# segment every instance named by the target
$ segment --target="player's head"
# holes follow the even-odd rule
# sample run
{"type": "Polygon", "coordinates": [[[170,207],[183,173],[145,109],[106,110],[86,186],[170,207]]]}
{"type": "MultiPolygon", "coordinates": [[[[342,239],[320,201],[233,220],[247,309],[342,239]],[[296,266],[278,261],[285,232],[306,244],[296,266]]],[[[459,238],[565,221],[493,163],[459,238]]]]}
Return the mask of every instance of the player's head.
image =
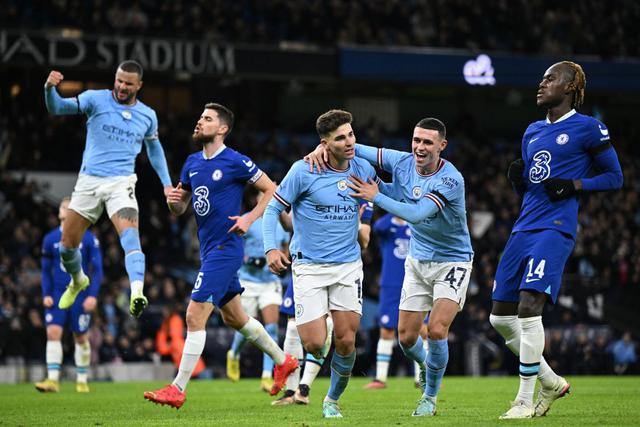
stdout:
{"type": "Polygon", "coordinates": [[[443,122],[436,118],[424,118],[417,123],[414,129],[412,140],[412,151],[416,164],[419,168],[423,168],[429,165],[435,164],[440,159],[440,153],[447,147],[446,132],[446,128],[443,122]]]}
{"type": "Polygon", "coordinates": [[[572,108],[579,108],[582,104],[584,100],[584,94],[586,83],[586,77],[582,68],[579,64],[569,61],[563,61],[554,64],[546,70],[537,93],[537,105],[548,108],[552,108],[565,103],[572,108]]]}
{"type": "Polygon", "coordinates": [[[232,130],[234,122],[234,114],[229,108],[217,103],[207,103],[203,112],[195,127],[192,137],[194,141],[203,143],[203,145],[212,142],[217,138],[225,138],[232,130]]]}
{"type": "Polygon", "coordinates": [[[134,102],[138,92],[142,86],[143,68],[138,62],[131,60],[124,60],[118,67],[116,72],[113,92],[114,96],[118,103],[125,104],[131,104],[134,102]]]}
{"type": "Polygon", "coordinates": [[[68,206],[70,202],[70,197],[64,197],[61,201],[59,207],[58,217],[60,221],[61,224],[63,224],[66,218],[68,211],[68,206]]]}
{"type": "Polygon", "coordinates": [[[330,110],[318,117],[316,124],[316,129],[321,141],[320,141],[334,158],[339,161],[348,160],[352,159],[355,155],[355,145],[356,139],[351,124],[353,119],[351,113],[343,110],[330,110]]]}

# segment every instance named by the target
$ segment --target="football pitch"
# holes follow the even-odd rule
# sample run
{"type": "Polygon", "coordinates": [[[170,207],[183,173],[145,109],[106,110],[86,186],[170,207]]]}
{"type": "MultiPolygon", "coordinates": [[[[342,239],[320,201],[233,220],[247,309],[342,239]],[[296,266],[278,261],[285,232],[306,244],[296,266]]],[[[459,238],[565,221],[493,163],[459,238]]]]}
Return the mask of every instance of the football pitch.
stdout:
{"type": "Polygon", "coordinates": [[[40,394],[30,384],[0,385],[0,426],[43,426],[186,425],[308,426],[331,425],[387,426],[404,425],[464,425],[471,426],[494,425],[613,426],[640,425],[640,377],[569,377],[572,386],[570,395],[557,401],[546,417],[529,420],[499,421],[498,416],[507,409],[518,387],[518,377],[495,378],[445,377],[439,398],[437,415],[432,418],[412,418],[411,414],[420,395],[410,379],[391,379],[386,390],[366,390],[362,388],[370,379],[353,378],[341,400],[343,419],[323,420],[321,414],[321,402],[328,386],[328,378],[320,378],[313,384],[310,406],[297,405],[276,407],[270,405],[271,399],[266,393],[258,391],[259,379],[246,379],[234,384],[226,380],[192,381],[188,387],[187,402],[180,410],[153,404],[143,399],[143,391],[161,387],[164,383],[91,383],[91,392],[87,394],[76,394],[74,382],[64,382],[58,394],[40,394]]]}

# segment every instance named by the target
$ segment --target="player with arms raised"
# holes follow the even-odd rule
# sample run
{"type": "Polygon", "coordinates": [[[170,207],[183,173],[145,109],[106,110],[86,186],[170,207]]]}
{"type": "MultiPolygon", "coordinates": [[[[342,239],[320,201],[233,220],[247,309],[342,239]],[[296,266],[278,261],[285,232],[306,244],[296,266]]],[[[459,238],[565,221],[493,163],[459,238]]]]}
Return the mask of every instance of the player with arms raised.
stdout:
{"type": "Polygon", "coordinates": [[[166,196],[172,188],[164,152],[158,137],[158,123],[155,111],[136,98],[142,86],[143,69],[137,62],[128,60],[121,63],[116,72],[113,90],[87,90],[72,98],[61,98],[56,89],[63,79],[63,75],[57,71],[51,71],[45,83],[45,103],[49,112],[56,115],[86,114],[88,118],[86,142],[81,169],[73,192],[65,225],[61,237],[60,254],[64,268],[72,278],[65,292],[60,298],[59,306],[62,310],[71,307],[76,296],[91,283],[82,268],[82,255],[79,245],[87,228],[98,220],[105,208],[120,237],[120,242],[125,254],[125,265],[131,285],[130,311],[133,316],[139,317],[149,303],[143,293],[145,258],[141,248],[138,227],[138,206],[135,194],[135,185],[137,178],[134,172],[135,160],[144,142],[150,162],[161,180],[166,196]]]}
{"type": "Polygon", "coordinates": [[[206,338],[206,323],[215,307],[219,307],[224,323],[244,335],[246,339],[272,358],[276,365],[271,395],[277,394],[284,385],[288,375],[298,367],[298,360],[285,354],[256,319],[247,315],[242,307],[240,295],[243,291],[237,273],[243,262],[243,242],[241,237],[263,213],[275,190],[275,184],[258,167],[252,160],[226,146],[224,140],[233,127],[234,116],[232,111],[220,104],[208,103],[196,125],[193,135],[194,141],[202,143],[202,151],[190,155],[183,166],[180,184],[169,193],[167,200],[171,211],[178,215],[183,214],[191,201],[197,222],[200,245],[201,266],[194,285],[186,315],[187,335],[177,376],[172,383],[156,391],[143,393],[145,398],[154,402],[180,408],[186,400],[186,387],[198,360],[203,351],[206,338]],[[265,194],[251,211],[240,217],[240,211],[243,192],[247,182],[265,194]]]}
{"type": "Polygon", "coordinates": [[[583,103],[586,78],[580,65],[567,61],[555,64],[545,71],[537,93],[537,105],[547,109],[547,119],[531,123],[524,133],[521,146],[522,158],[515,161],[509,167],[508,176],[517,192],[524,196],[520,212],[497,268],[493,294],[493,304],[490,322],[504,338],[509,349],[519,356],[520,388],[511,408],[499,418],[504,419],[528,418],[545,415],[554,401],[568,392],[570,385],[565,379],[554,373],[542,356],[545,340],[542,313],[546,302],[555,303],[558,297],[564,266],[574,246],[577,226],[578,196],[582,191],[597,191],[618,189],[622,186],[623,176],[617,155],[610,142],[609,130],[595,118],[575,112],[583,103]],[[533,400],[536,378],[540,379],[541,387],[535,406],[533,400]],[[597,166],[598,174],[588,178],[592,166],[597,166]]]}

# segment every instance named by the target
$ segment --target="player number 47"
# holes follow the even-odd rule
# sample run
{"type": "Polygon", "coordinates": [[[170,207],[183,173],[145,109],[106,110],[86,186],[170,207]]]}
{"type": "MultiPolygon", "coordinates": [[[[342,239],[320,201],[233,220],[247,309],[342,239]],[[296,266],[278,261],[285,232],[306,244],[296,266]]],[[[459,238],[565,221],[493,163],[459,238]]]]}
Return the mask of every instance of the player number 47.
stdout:
{"type": "Polygon", "coordinates": [[[448,282],[451,288],[457,292],[462,284],[465,278],[467,273],[467,269],[462,267],[452,267],[443,280],[448,282]],[[463,272],[459,277],[460,278],[456,278],[456,272],[463,272]]]}

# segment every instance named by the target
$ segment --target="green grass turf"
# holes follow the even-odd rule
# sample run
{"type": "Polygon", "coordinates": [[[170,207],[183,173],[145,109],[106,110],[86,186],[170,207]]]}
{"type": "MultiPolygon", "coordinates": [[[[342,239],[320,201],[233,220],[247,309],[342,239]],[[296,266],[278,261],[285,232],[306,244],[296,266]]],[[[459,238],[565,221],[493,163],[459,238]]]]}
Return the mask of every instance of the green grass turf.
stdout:
{"type": "Polygon", "coordinates": [[[163,383],[91,383],[91,394],[76,394],[74,383],[63,383],[59,394],[40,394],[30,384],[0,385],[0,426],[56,426],[173,425],[189,425],[306,426],[333,425],[385,426],[406,425],[465,425],[470,426],[493,425],[613,426],[640,425],[640,377],[570,377],[572,394],[555,402],[547,417],[528,420],[498,421],[497,417],[507,409],[518,388],[518,378],[486,378],[446,377],[439,397],[437,417],[428,419],[410,417],[419,395],[410,379],[391,379],[386,390],[363,390],[368,379],[360,377],[352,380],[341,400],[342,411],[345,419],[324,421],[321,416],[321,402],[328,386],[328,378],[318,378],[312,389],[310,406],[271,407],[271,397],[258,390],[259,380],[250,378],[233,384],[225,380],[193,381],[189,385],[187,402],[180,410],[152,404],[142,398],[143,391],[161,387],[163,383]]]}

